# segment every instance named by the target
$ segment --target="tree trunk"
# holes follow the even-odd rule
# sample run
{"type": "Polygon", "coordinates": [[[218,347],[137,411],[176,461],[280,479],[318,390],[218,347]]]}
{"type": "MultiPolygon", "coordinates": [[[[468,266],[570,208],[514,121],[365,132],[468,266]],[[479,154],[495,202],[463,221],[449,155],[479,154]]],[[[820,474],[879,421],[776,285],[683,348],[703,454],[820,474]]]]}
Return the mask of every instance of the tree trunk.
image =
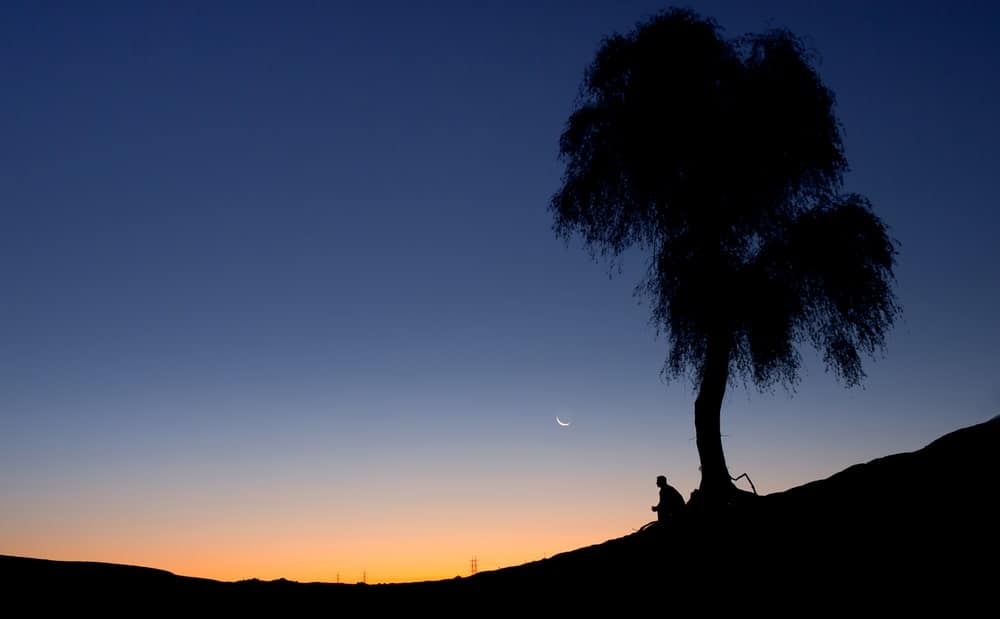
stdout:
{"type": "Polygon", "coordinates": [[[700,499],[708,504],[717,504],[726,501],[735,489],[725,460],[721,439],[720,421],[722,404],[728,380],[730,355],[729,338],[714,336],[709,340],[706,352],[705,364],[698,395],[695,404],[696,441],[701,464],[700,499]]]}

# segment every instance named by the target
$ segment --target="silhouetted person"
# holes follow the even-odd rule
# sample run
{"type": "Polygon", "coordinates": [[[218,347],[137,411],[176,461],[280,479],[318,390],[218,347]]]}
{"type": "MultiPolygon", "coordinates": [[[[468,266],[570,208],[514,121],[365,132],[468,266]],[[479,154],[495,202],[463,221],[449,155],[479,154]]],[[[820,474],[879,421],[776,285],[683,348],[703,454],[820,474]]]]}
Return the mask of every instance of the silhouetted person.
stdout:
{"type": "Polygon", "coordinates": [[[665,476],[661,475],[656,478],[656,483],[659,488],[659,504],[652,506],[652,511],[657,512],[659,522],[664,522],[672,516],[680,512],[685,503],[683,498],[677,489],[668,484],[665,476]]]}

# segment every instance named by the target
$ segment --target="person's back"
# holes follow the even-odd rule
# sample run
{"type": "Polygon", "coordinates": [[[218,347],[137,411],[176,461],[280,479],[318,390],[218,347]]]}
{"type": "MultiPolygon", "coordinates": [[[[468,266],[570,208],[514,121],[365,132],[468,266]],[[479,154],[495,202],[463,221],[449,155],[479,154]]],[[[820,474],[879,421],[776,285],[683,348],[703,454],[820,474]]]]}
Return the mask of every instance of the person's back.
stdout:
{"type": "Polygon", "coordinates": [[[661,475],[657,477],[656,483],[659,488],[659,501],[658,505],[652,507],[653,511],[657,512],[659,521],[662,522],[679,512],[684,506],[685,502],[680,492],[668,484],[665,476],[661,475]]]}

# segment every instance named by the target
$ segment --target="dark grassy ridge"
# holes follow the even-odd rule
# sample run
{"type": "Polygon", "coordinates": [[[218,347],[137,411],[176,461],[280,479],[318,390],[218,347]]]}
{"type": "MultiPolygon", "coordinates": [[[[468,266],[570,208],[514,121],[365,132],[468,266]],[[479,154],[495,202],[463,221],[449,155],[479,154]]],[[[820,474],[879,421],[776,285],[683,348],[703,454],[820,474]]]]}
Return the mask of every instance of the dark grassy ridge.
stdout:
{"type": "Polygon", "coordinates": [[[715,515],[691,510],[670,524],[530,563],[453,580],[387,585],[347,585],[258,580],[227,582],[177,576],[162,570],[101,563],[67,562],[0,556],[0,575],[6,608],[25,607],[22,617],[66,609],[145,615],[160,611],[199,615],[249,613],[344,614],[357,612],[424,611],[446,615],[521,612],[527,615],[573,610],[614,611],[751,606],[817,615],[836,609],[940,609],[954,613],[983,606],[994,609],[1000,584],[998,481],[1000,474],[1000,417],[952,433],[915,452],[896,454],[851,467],[830,477],[783,492],[744,500],[715,515]]]}

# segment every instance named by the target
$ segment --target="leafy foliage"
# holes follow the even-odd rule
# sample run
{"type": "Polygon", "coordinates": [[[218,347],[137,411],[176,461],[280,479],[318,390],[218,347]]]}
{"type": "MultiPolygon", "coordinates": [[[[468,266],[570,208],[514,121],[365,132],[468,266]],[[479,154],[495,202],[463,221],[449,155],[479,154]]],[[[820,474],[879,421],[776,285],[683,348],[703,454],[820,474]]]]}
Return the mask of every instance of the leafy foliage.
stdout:
{"type": "Polygon", "coordinates": [[[878,350],[900,310],[892,290],[896,247],[865,197],[841,192],[847,164],[831,92],[822,84],[801,41],[783,29],[726,41],[714,21],[674,8],[638,25],[630,34],[607,37],[585,75],[578,103],[560,139],[560,154],[566,166],[561,186],[550,202],[556,233],[565,238],[579,234],[594,254],[613,258],[634,245],[649,250],[651,257],[643,287],[652,300],[652,319],[671,344],[664,368],[669,377],[691,372],[696,382],[702,381],[708,340],[726,340],[731,369],[764,389],[776,383],[795,384],[801,360],[795,344],[807,341],[823,352],[826,363],[850,386],[864,378],[860,356],[878,350]]]}

